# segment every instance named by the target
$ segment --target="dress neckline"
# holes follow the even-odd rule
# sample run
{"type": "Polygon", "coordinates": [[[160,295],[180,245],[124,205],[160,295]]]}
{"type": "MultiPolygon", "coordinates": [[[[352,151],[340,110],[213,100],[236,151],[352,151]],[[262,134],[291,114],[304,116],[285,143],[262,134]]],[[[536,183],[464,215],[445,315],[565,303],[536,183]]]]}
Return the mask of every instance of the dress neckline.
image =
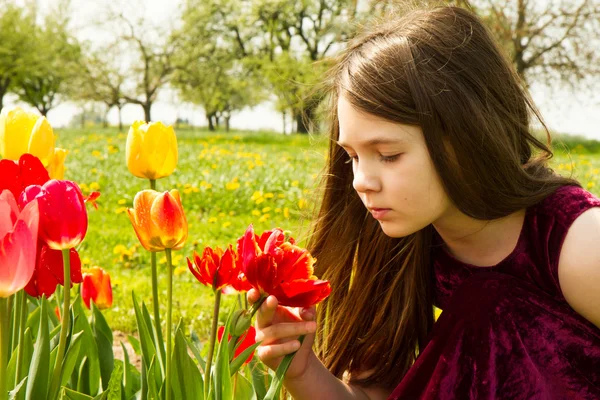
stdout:
{"type": "Polygon", "coordinates": [[[522,225],[517,242],[513,250],[504,258],[495,265],[487,266],[479,266],[464,262],[459,260],[448,251],[442,238],[434,228],[435,242],[439,248],[441,257],[446,259],[443,262],[469,269],[480,270],[495,270],[500,268],[513,259],[516,255],[520,253],[524,245],[526,233],[529,223],[530,216],[533,206],[526,208],[525,214],[522,225]]]}

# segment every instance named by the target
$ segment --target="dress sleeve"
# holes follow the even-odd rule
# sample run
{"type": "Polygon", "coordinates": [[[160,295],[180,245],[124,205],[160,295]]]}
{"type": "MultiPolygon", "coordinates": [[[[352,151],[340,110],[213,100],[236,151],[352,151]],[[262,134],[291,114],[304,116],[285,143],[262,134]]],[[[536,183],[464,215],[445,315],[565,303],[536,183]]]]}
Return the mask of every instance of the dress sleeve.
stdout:
{"type": "Polygon", "coordinates": [[[585,211],[591,208],[600,206],[600,199],[591,193],[582,188],[575,186],[565,186],[560,188],[553,194],[546,199],[543,206],[545,214],[552,222],[546,226],[547,249],[550,272],[560,293],[560,287],[558,279],[558,265],[561,249],[569,229],[575,220],[585,211]]]}

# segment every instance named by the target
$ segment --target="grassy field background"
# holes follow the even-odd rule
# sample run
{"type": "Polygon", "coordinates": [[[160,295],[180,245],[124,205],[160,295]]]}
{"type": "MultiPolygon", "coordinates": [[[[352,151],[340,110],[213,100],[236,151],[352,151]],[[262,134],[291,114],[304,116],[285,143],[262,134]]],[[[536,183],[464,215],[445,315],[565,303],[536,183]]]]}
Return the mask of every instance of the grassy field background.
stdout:
{"type": "MultiPolygon", "coordinates": [[[[175,274],[174,281],[174,323],[183,317],[184,325],[194,329],[200,338],[208,337],[213,301],[212,291],[197,282],[187,268],[186,257],[191,257],[195,249],[200,253],[205,246],[225,246],[240,237],[251,222],[257,232],[277,227],[290,230],[301,245],[305,242],[318,179],[325,162],[327,138],[302,135],[285,136],[273,133],[234,132],[216,134],[201,130],[177,130],[179,154],[178,168],[171,176],[157,181],[157,191],[175,189],[180,191],[189,226],[189,238],[184,248],[174,253],[175,274]]],[[[132,302],[132,290],[151,308],[150,255],[139,244],[125,211],[138,191],[149,188],[149,182],[130,175],[125,162],[126,133],[111,129],[57,129],[57,146],[68,149],[65,178],[78,182],[85,194],[96,189],[101,192],[98,211],[89,207],[89,227],[87,236],[79,249],[84,267],[99,266],[110,272],[113,285],[114,306],[104,312],[112,329],[128,333],[135,332],[135,319],[132,302]]],[[[552,166],[561,173],[577,177],[588,190],[598,195],[600,191],[600,142],[562,136],[557,139],[552,166]]],[[[166,298],[166,261],[163,253],[158,253],[160,297],[166,298]]],[[[237,301],[237,295],[224,296],[223,304],[226,309],[237,301]]],[[[161,310],[163,317],[166,311],[163,300],[161,310]]]]}

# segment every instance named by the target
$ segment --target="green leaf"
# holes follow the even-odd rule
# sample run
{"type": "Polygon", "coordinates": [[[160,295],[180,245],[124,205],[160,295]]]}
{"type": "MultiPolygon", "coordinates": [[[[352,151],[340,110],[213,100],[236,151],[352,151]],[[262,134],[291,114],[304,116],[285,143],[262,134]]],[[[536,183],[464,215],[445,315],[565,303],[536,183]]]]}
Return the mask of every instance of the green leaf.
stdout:
{"type": "Polygon", "coordinates": [[[257,342],[250,346],[241,353],[238,357],[234,358],[230,364],[230,371],[232,377],[235,373],[237,373],[240,368],[253,351],[259,346],[261,342],[257,342]]]}
{"type": "Polygon", "coordinates": [[[204,388],[202,376],[197,366],[188,353],[186,341],[180,323],[176,330],[172,364],[173,366],[173,377],[172,386],[173,394],[175,399],[203,399],[204,394],[203,392],[204,388]]]}
{"type": "Polygon", "coordinates": [[[151,384],[150,381],[153,380],[154,390],[158,396],[158,388],[163,380],[163,376],[158,366],[158,374],[155,369],[157,365],[153,364],[151,369],[148,360],[155,360],[156,356],[156,350],[154,346],[154,343],[145,319],[134,294],[132,293],[134,308],[136,316],[137,326],[140,337],[140,341],[142,352],[142,357],[147,366],[146,371],[146,381],[148,385],[149,395],[150,395],[151,384]],[[152,380],[150,375],[151,370],[152,372],[152,380]]]}
{"type": "Polygon", "coordinates": [[[17,400],[20,392],[21,392],[21,389],[25,388],[25,384],[27,380],[27,377],[25,377],[16,385],[14,389],[9,392],[9,400],[17,400]]]}
{"type": "Polygon", "coordinates": [[[156,374],[159,369],[156,364],[156,356],[153,357],[147,370],[148,395],[148,400],[160,400],[157,384],[156,374]]]}
{"type": "Polygon", "coordinates": [[[142,304],[142,312],[147,326],[152,332],[152,338],[156,351],[158,362],[162,372],[162,376],[165,376],[166,366],[166,361],[165,342],[162,336],[162,332],[157,332],[155,324],[151,317],[147,308],[143,302],[142,304]]]}
{"type": "Polygon", "coordinates": [[[69,400],[93,400],[93,398],[92,397],[85,394],[80,393],[66,387],[62,390],[60,398],[62,399],[69,400]]]}
{"type": "MultiPolygon", "coordinates": [[[[219,343],[215,365],[214,377],[213,381],[214,385],[215,400],[227,400],[232,399],[233,394],[232,389],[231,375],[229,369],[229,344],[227,340],[223,340],[219,343]]],[[[222,338],[227,338],[229,334],[231,321],[232,312],[231,311],[226,322],[222,338]]]]}
{"type": "Polygon", "coordinates": [[[206,364],[205,360],[201,357],[199,349],[196,346],[191,340],[184,336],[184,340],[185,340],[188,347],[189,347],[197,361],[200,367],[202,373],[203,375],[206,367],[205,363],[206,364]]]}
{"type": "Polygon", "coordinates": [[[98,359],[103,389],[107,388],[114,366],[114,356],[112,348],[113,344],[113,337],[112,332],[103,315],[93,302],[91,302],[92,319],[92,323],[91,325],[98,349],[98,359]]]}
{"type": "MultiPolygon", "coordinates": [[[[50,368],[50,363],[48,362],[50,358],[50,346],[48,332],[48,323],[46,318],[40,318],[39,329],[29,370],[29,377],[27,383],[26,400],[38,400],[45,399],[48,393],[48,384],[50,368]]],[[[47,303],[46,299],[42,298],[40,315],[46,315],[47,303]]]]}
{"type": "Polygon", "coordinates": [[[101,376],[97,342],[83,306],[83,302],[78,294],[73,303],[73,308],[76,318],[74,327],[75,331],[83,331],[82,346],[86,352],[81,352],[78,361],[76,365],[80,366],[78,371],[77,386],[77,391],[90,395],[95,395],[99,392],[101,383],[101,376]],[[87,363],[84,368],[83,365],[87,357],[87,363]]]}
{"type": "MultiPolygon", "coordinates": [[[[265,396],[264,400],[273,400],[278,397],[283,383],[283,379],[288,368],[291,363],[296,352],[285,355],[275,373],[275,377],[272,381],[266,396],[265,396]]],[[[302,334],[298,339],[301,345],[305,337],[306,336],[302,334]]]]}
{"type": "Polygon", "coordinates": [[[250,363],[250,369],[252,378],[253,386],[257,396],[257,400],[263,400],[266,395],[267,391],[271,381],[271,377],[266,369],[262,363],[256,361],[256,359],[252,359],[250,363]]]}
{"type": "Polygon", "coordinates": [[[118,359],[114,364],[114,368],[111,375],[110,380],[108,384],[108,400],[121,400],[122,396],[121,390],[122,390],[123,365],[118,359]]]}
{"type": "Polygon", "coordinates": [[[131,335],[128,335],[128,340],[132,347],[135,353],[139,356],[142,356],[140,344],[139,340],[135,337],[131,335]]]}
{"type": "Polygon", "coordinates": [[[73,336],[71,340],[71,343],[65,355],[63,362],[61,374],[61,386],[65,386],[69,379],[74,369],[75,369],[76,363],[79,357],[79,352],[81,345],[82,340],[83,332],[79,332],[73,336]]]}
{"type": "Polygon", "coordinates": [[[244,376],[238,373],[233,378],[233,399],[238,400],[256,400],[257,398],[251,382],[247,380],[244,376]]]}

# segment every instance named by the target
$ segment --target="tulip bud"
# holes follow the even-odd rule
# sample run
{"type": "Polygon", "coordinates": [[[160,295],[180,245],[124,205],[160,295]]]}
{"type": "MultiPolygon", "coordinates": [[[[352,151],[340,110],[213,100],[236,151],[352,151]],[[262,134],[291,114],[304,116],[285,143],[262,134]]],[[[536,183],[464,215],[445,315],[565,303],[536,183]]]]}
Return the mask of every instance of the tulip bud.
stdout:
{"type": "Polygon", "coordinates": [[[153,180],[168,176],[173,172],[176,167],[178,159],[177,139],[172,126],[165,126],[162,122],[146,123],[142,121],[135,121],[129,130],[126,145],[126,160],[129,171],[136,177],[153,180]]]}
{"type": "Polygon", "coordinates": [[[252,315],[246,310],[237,310],[233,313],[230,328],[230,333],[234,336],[240,337],[248,330],[251,324],[252,315]]]}
{"type": "Polygon", "coordinates": [[[111,283],[109,274],[105,272],[102,268],[96,267],[83,270],[83,281],[81,285],[81,293],[82,299],[89,310],[90,306],[90,300],[93,300],[96,305],[100,309],[104,309],[112,306],[113,299],[111,283]]]}

